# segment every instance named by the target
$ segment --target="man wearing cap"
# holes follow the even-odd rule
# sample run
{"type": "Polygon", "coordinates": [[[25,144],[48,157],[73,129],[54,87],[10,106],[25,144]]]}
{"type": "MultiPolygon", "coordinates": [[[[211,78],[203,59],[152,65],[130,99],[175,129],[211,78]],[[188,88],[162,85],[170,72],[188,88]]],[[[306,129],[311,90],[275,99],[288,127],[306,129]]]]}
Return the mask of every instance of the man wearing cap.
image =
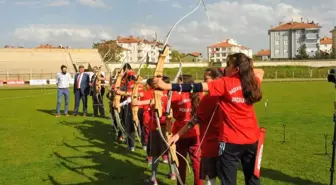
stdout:
{"type": "Polygon", "coordinates": [[[80,99],[82,99],[83,107],[83,116],[85,117],[87,113],[87,98],[89,94],[90,90],[90,85],[89,87],[90,79],[90,78],[88,74],[84,73],[84,69],[85,70],[83,65],[80,65],[79,68],[79,73],[76,74],[74,80],[74,87],[75,101],[74,116],[77,116],[80,103],[80,99]]]}

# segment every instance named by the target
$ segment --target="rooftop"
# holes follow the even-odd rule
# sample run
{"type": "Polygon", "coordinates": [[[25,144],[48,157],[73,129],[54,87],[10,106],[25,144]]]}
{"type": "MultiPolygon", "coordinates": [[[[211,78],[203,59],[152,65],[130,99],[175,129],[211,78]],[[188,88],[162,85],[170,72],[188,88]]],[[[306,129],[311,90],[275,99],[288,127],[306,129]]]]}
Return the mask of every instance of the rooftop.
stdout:
{"type": "Polygon", "coordinates": [[[270,29],[269,31],[277,31],[292,30],[303,29],[316,28],[320,28],[322,27],[318,25],[320,24],[314,23],[314,21],[305,23],[306,22],[300,22],[290,21],[292,22],[284,23],[280,22],[280,24],[276,27],[270,29]]]}
{"type": "Polygon", "coordinates": [[[271,51],[269,50],[265,50],[263,49],[259,51],[258,52],[256,55],[257,56],[270,56],[271,55],[271,51]]]}
{"type": "Polygon", "coordinates": [[[190,53],[187,54],[191,55],[195,57],[198,57],[202,55],[200,52],[194,52],[190,53]]]}
{"type": "Polygon", "coordinates": [[[328,37],[324,36],[326,37],[324,37],[321,39],[320,40],[320,44],[332,44],[332,39],[328,37]]]}
{"type": "Polygon", "coordinates": [[[230,39],[227,39],[223,41],[215,44],[213,44],[207,47],[210,48],[221,48],[236,47],[241,47],[239,48],[244,49],[246,50],[250,48],[243,46],[237,44],[234,40],[230,39]]]}

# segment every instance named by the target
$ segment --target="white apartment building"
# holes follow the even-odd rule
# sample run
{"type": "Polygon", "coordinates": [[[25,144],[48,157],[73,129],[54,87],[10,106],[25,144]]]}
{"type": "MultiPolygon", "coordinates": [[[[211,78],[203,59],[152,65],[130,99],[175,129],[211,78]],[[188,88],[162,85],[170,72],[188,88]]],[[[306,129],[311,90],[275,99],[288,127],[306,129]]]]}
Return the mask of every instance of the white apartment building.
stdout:
{"type": "Polygon", "coordinates": [[[226,57],[231,54],[240,52],[245,54],[251,58],[253,54],[251,49],[248,48],[237,43],[235,40],[231,39],[227,39],[222,42],[221,42],[208,46],[207,49],[208,54],[209,62],[226,62],[224,61],[228,58],[226,57]]]}
{"type": "Polygon", "coordinates": [[[332,35],[332,47],[335,55],[336,53],[336,25],[333,30],[330,31],[330,32],[332,35]]]}
{"type": "Polygon", "coordinates": [[[328,37],[322,37],[324,38],[320,39],[320,51],[326,53],[331,53],[332,51],[332,39],[328,37]]]}
{"type": "MultiPolygon", "coordinates": [[[[118,45],[126,49],[128,49],[122,52],[122,57],[121,61],[125,60],[130,63],[137,63],[146,56],[147,53],[149,54],[149,62],[157,62],[160,50],[164,48],[162,42],[157,42],[153,40],[152,41],[148,40],[145,37],[144,39],[137,37],[130,36],[128,37],[121,37],[119,35],[116,41],[118,45]],[[152,52],[148,53],[150,50],[152,52]]],[[[171,59],[170,53],[171,54],[170,46],[167,46],[169,50],[169,53],[166,59],[166,64],[167,62],[168,64],[171,59]]]]}
{"type": "Polygon", "coordinates": [[[319,33],[321,27],[313,22],[303,22],[302,17],[300,22],[293,21],[286,23],[280,22],[278,26],[270,29],[268,32],[270,40],[271,58],[278,59],[290,59],[294,58],[299,54],[301,47],[306,47],[306,52],[309,57],[314,57],[317,51],[319,51],[319,33]]]}

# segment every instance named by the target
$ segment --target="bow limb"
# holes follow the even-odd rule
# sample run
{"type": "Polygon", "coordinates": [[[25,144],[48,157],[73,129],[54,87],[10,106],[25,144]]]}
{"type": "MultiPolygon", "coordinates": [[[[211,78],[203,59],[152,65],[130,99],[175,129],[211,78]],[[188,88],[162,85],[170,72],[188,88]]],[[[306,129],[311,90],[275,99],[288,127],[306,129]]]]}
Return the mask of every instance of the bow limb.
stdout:
{"type": "Polygon", "coordinates": [[[139,75],[137,78],[135,83],[133,87],[131,98],[132,110],[132,114],[133,120],[135,124],[134,123],[135,131],[137,133],[135,133],[137,137],[139,142],[141,143],[141,139],[140,139],[138,130],[139,126],[139,120],[138,115],[139,107],[136,105],[134,105],[134,102],[138,100],[139,100],[139,94],[138,90],[140,85],[141,85],[142,81],[143,78],[139,75]]]}
{"type": "MultiPolygon", "coordinates": [[[[123,134],[124,135],[128,135],[123,127],[121,123],[119,114],[121,110],[120,105],[120,101],[121,97],[120,95],[115,93],[114,99],[113,100],[112,105],[114,112],[115,115],[117,119],[117,124],[119,127],[119,128],[123,134]]],[[[123,74],[124,76],[124,71],[122,69],[117,72],[117,77],[115,83],[115,90],[119,90],[120,88],[121,81],[122,79],[123,74]]]]}
{"type": "MultiPolygon", "coordinates": [[[[167,35],[167,37],[164,43],[163,48],[159,55],[158,60],[154,74],[154,77],[158,78],[162,78],[163,76],[163,69],[166,57],[167,57],[169,51],[167,45],[172,32],[179,23],[184,19],[196,11],[200,6],[203,0],[199,0],[199,2],[197,6],[190,12],[178,20],[170,30],[167,35]]],[[[158,127],[160,134],[160,135],[165,142],[169,150],[171,147],[166,140],[163,135],[161,128],[159,119],[162,115],[162,103],[161,99],[163,95],[163,92],[159,90],[155,90],[154,92],[155,110],[156,118],[158,127]]],[[[175,165],[178,164],[178,159],[175,154],[171,156],[173,157],[172,160],[173,160],[175,165]]],[[[184,157],[183,155],[180,155],[186,162],[188,165],[188,162],[184,157]]],[[[169,153],[175,153],[180,154],[177,152],[172,151],[169,153]]],[[[184,183],[179,182],[182,184],[184,183]]]]}

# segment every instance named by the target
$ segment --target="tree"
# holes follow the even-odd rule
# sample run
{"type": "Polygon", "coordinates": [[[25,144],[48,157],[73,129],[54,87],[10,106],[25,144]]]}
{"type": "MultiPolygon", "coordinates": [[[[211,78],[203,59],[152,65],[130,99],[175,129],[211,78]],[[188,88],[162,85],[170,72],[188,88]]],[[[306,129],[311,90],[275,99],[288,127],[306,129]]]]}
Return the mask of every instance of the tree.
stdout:
{"type": "Polygon", "coordinates": [[[120,62],[120,60],[122,56],[121,54],[124,49],[118,45],[116,41],[112,40],[107,40],[109,41],[103,40],[101,42],[93,43],[92,48],[98,49],[98,51],[102,58],[105,63],[111,63],[120,62]]]}
{"type": "Polygon", "coordinates": [[[253,55],[253,61],[261,61],[262,59],[262,57],[255,55],[253,55]]]}
{"type": "Polygon", "coordinates": [[[318,59],[324,59],[325,57],[325,53],[320,53],[322,52],[318,50],[317,52],[316,50],[315,57],[313,58],[318,59]]]}
{"type": "Polygon", "coordinates": [[[176,50],[172,50],[171,57],[172,57],[171,62],[178,62],[179,59],[178,58],[180,57],[180,53],[176,50]]]}
{"type": "Polygon", "coordinates": [[[299,54],[294,57],[297,59],[302,59],[300,60],[304,59],[308,59],[309,57],[306,51],[306,46],[304,45],[302,46],[301,46],[299,50],[299,54]]]}

